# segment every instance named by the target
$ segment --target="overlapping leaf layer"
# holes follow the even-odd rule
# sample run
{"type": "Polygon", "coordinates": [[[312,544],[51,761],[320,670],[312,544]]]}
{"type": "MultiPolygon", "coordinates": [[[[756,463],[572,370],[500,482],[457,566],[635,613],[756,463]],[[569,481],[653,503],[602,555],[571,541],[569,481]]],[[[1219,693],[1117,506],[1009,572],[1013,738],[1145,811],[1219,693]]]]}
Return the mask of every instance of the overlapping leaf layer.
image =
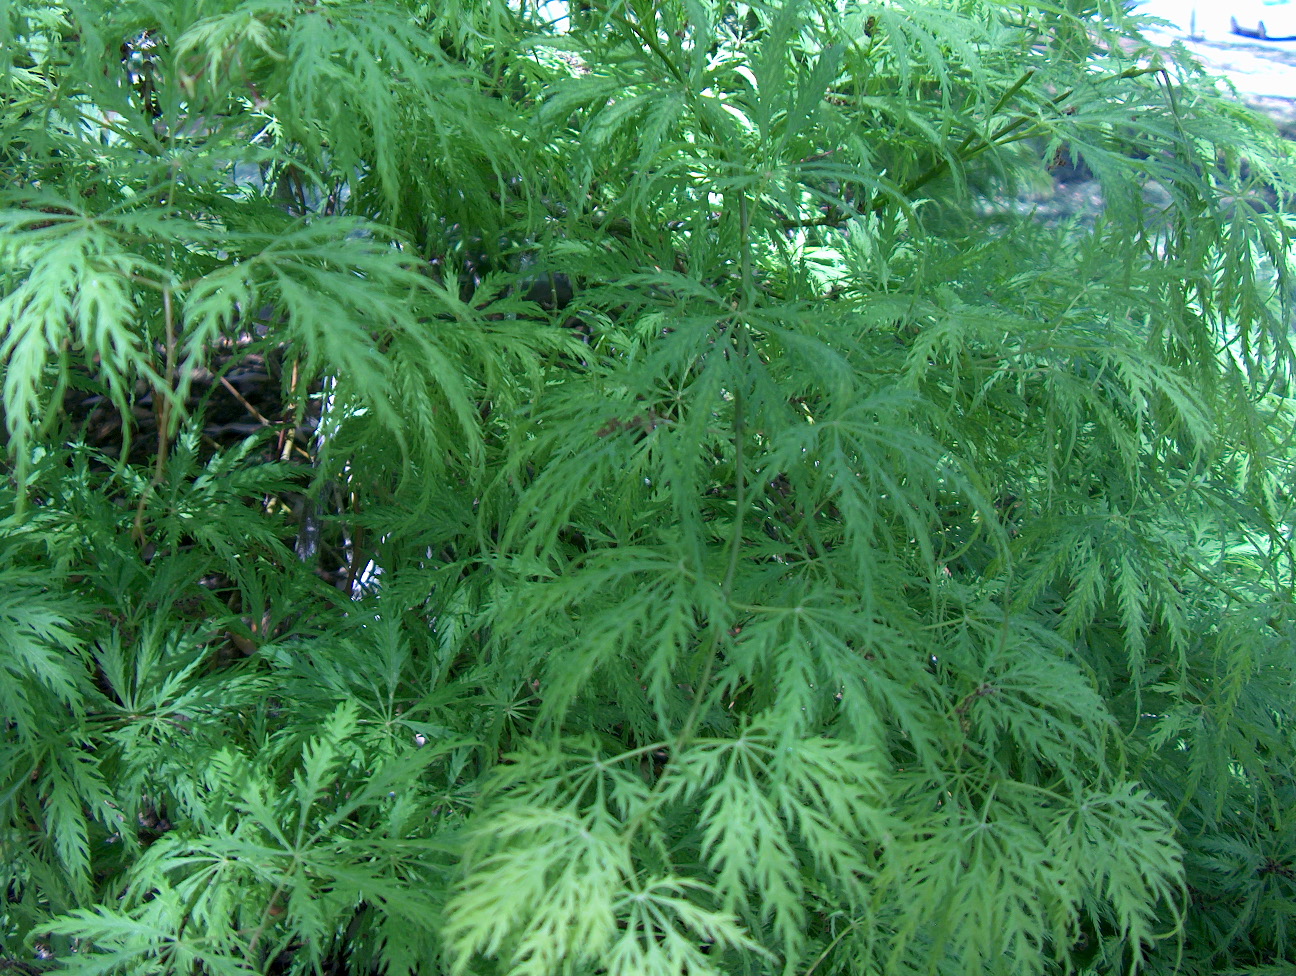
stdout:
{"type": "Polygon", "coordinates": [[[0,7],[0,364],[8,453],[0,541],[0,968],[82,974],[608,974],[612,976],[1287,973],[1296,962],[1291,446],[1292,154],[1267,125],[1109,0],[781,0],[777,2],[412,0],[13,0],[0,7]],[[1063,160],[1092,172],[1102,211],[1058,223],[1030,210],[1063,160]]]}

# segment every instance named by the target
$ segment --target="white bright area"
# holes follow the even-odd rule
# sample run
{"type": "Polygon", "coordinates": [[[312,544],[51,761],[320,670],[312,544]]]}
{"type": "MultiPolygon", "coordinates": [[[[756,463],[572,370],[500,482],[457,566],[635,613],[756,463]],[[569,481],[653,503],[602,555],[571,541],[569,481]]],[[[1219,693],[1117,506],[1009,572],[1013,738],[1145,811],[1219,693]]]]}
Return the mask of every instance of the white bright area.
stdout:
{"type": "Polygon", "coordinates": [[[1146,0],[1131,5],[1137,15],[1161,18],[1174,26],[1148,32],[1149,39],[1160,44],[1183,43],[1214,72],[1224,74],[1244,97],[1296,100],[1296,40],[1261,39],[1255,36],[1240,36],[1232,32],[1234,19],[1238,27],[1255,35],[1263,22],[1265,31],[1271,38],[1286,35],[1296,35],[1296,0],[1146,0]]]}
{"type": "MultiPolygon", "coordinates": [[[[1231,38],[1232,19],[1236,18],[1239,26],[1250,31],[1256,31],[1263,22],[1269,35],[1296,34],[1296,0],[1174,0],[1143,0],[1131,4],[1137,13],[1158,17],[1171,22],[1179,31],[1199,39],[1214,40],[1227,40],[1231,38]]],[[[1296,45],[1296,41],[1271,41],[1267,43],[1284,43],[1296,45]]]]}

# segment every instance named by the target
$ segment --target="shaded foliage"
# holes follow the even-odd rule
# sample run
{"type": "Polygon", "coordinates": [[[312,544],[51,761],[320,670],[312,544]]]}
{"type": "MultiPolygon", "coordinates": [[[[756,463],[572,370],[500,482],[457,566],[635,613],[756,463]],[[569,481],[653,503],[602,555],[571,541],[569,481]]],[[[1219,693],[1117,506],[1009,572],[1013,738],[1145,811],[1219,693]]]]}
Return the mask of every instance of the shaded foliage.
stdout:
{"type": "Polygon", "coordinates": [[[1150,47],[1118,3],[964,0],[731,4],[699,0],[543,4],[241,0],[14,3],[0,7],[0,364],[8,445],[0,568],[0,942],[7,965],[81,973],[849,974],[1280,973],[1296,959],[1290,447],[1292,155],[1276,134],[1180,54],[1150,47]],[[1065,160],[1087,166],[1103,188],[1096,221],[1040,222],[1003,202],[1065,160]]]}

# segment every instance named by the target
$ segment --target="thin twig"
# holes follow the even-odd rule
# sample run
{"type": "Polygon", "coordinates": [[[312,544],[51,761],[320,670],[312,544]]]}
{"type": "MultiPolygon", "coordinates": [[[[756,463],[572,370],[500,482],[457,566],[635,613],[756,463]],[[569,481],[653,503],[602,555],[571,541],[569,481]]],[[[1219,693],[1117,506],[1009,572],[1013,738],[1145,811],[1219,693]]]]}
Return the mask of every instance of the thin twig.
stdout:
{"type": "Polygon", "coordinates": [[[268,419],[259,412],[237,389],[228,379],[224,374],[219,377],[220,382],[226,389],[248,412],[252,416],[263,425],[268,427],[274,426],[273,422],[268,419]]]}
{"type": "Polygon", "coordinates": [[[171,419],[176,377],[177,346],[174,321],[174,312],[171,286],[165,286],[162,291],[165,335],[165,365],[161,383],[154,386],[154,411],[157,428],[157,454],[152,478],[142,494],[137,509],[132,532],[138,545],[144,541],[143,523],[146,506],[154,491],[163,481],[169,456],[171,419]]]}
{"type": "Polygon", "coordinates": [[[301,423],[304,415],[304,398],[298,396],[297,388],[299,383],[299,370],[300,360],[295,358],[292,366],[289,396],[295,398],[293,420],[289,427],[281,431],[280,450],[280,460],[285,461],[290,459],[295,441],[297,430],[301,423]]]}

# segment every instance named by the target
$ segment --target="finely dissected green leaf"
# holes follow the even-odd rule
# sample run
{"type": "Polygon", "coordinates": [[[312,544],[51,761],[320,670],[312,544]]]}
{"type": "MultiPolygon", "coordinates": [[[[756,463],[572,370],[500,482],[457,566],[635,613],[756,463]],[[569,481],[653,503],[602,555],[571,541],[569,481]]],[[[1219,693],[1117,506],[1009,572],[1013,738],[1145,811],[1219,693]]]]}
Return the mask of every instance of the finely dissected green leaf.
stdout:
{"type": "Polygon", "coordinates": [[[511,970],[521,973],[546,973],[567,962],[593,962],[601,958],[617,931],[615,906],[632,873],[629,853],[606,815],[535,806],[505,809],[482,825],[467,874],[449,903],[446,937],[458,960],[456,968],[462,972],[474,953],[503,956],[511,970]]]}
{"type": "Polygon", "coordinates": [[[875,857],[864,848],[889,841],[888,817],[881,801],[880,772],[849,744],[819,739],[790,742],[750,729],[738,740],[696,744],[667,775],[667,795],[690,802],[699,799],[700,853],[714,877],[714,886],[723,904],[771,926],[785,958],[794,958],[802,945],[806,899],[804,847],[821,883],[859,894],[858,884],[871,873],[875,857]]]}
{"type": "Polygon", "coordinates": [[[103,906],[96,910],[82,909],[51,926],[51,931],[57,934],[67,933],[89,940],[99,947],[98,952],[77,954],[69,963],[69,970],[89,976],[119,972],[144,974],[157,971],[159,964],[171,966],[201,965],[214,973],[242,976],[257,971],[241,960],[220,950],[203,946],[195,941],[185,942],[174,937],[176,906],[174,893],[167,893],[172,897],[160,902],[146,918],[135,919],[103,906]]]}
{"type": "Polygon", "coordinates": [[[1070,856],[1078,863],[1084,863],[1088,882],[1106,897],[1121,933],[1137,946],[1148,944],[1164,933],[1155,931],[1153,906],[1158,900],[1172,902],[1179,897],[1178,879],[1181,854],[1163,804],[1128,783],[1118,784],[1110,794],[1086,796],[1054,827],[1054,842],[1068,844],[1070,856]]]}
{"type": "Polygon", "coordinates": [[[45,589],[47,581],[35,574],[9,570],[0,575],[0,660],[7,677],[0,686],[0,713],[13,723],[19,736],[32,742],[36,737],[33,724],[37,711],[55,707],[76,715],[82,707],[85,688],[79,653],[81,642],[76,634],[75,620],[83,611],[67,596],[45,589]]]}
{"type": "Polygon", "coordinates": [[[6,456],[0,518],[0,967],[108,974],[799,974],[803,976],[1219,976],[1296,967],[1296,800],[1292,704],[1293,152],[1277,131],[1116,0],[1034,4],[983,0],[538,2],[361,0],[14,0],[0,7],[0,383],[6,456]]]}
{"type": "Polygon", "coordinates": [[[134,277],[157,278],[159,269],[145,256],[133,252],[106,226],[67,201],[46,193],[23,208],[9,207],[0,212],[0,279],[4,281],[0,313],[6,327],[0,354],[4,367],[5,410],[9,433],[21,450],[28,450],[40,416],[47,405],[42,395],[48,363],[65,355],[64,343],[73,343],[101,366],[112,399],[124,410],[127,396],[126,384],[139,371],[149,376],[152,365],[136,326],[134,277]]]}
{"type": "Polygon", "coordinates": [[[665,877],[652,879],[625,895],[617,906],[621,935],[605,956],[608,972],[628,976],[632,973],[669,974],[687,971],[703,973],[722,972],[710,957],[728,949],[759,950],[759,946],[748,938],[732,916],[700,907],[686,895],[706,892],[703,886],[685,879],[665,877]]]}

